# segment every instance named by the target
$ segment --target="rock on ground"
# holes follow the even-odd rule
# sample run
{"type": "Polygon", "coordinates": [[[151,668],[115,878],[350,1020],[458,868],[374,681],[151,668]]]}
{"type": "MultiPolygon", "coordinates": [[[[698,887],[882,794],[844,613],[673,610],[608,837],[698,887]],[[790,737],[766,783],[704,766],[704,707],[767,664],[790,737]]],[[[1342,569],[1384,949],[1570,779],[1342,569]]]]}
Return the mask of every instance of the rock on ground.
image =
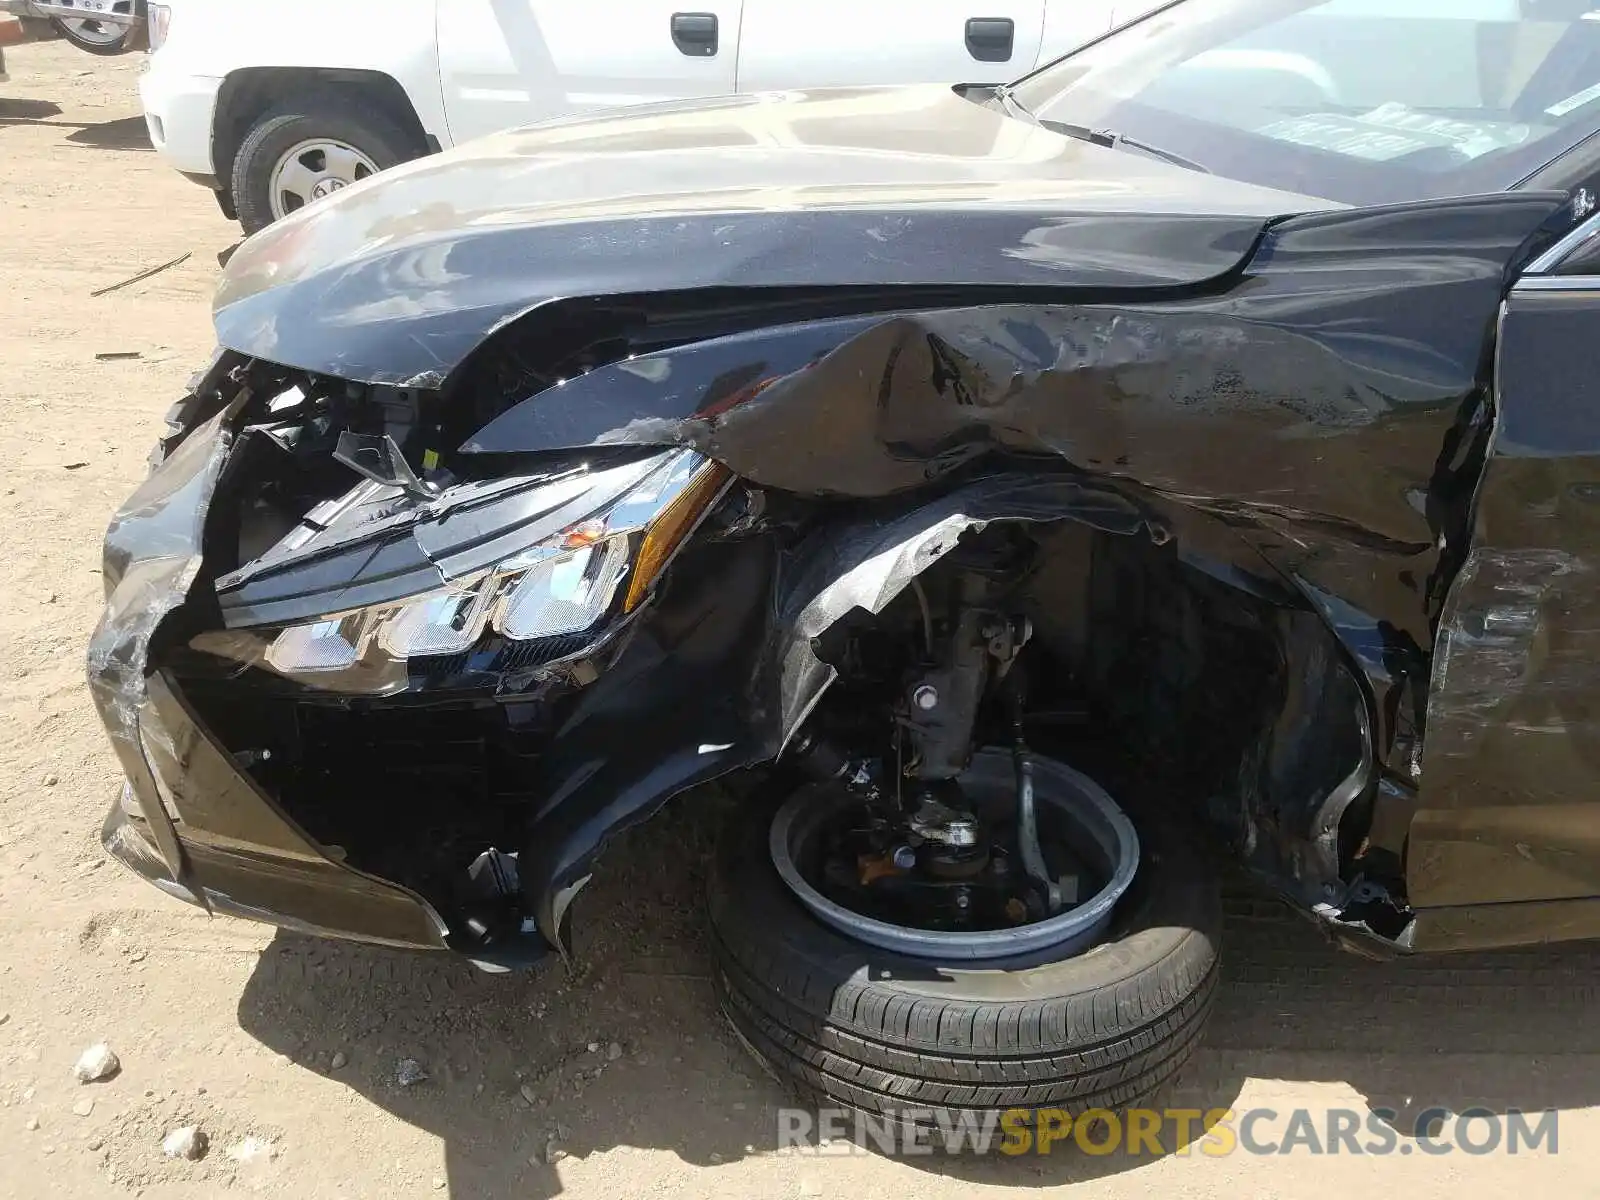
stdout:
{"type": "Polygon", "coordinates": [[[74,1074],[80,1083],[86,1083],[107,1079],[115,1075],[120,1069],[120,1061],[107,1042],[98,1042],[83,1050],[74,1067],[74,1074]]]}
{"type": "Polygon", "coordinates": [[[205,1133],[197,1126],[190,1125],[176,1129],[167,1134],[162,1143],[163,1153],[169,1158],[179,1158],[195,1161],[203,1158],[208,1148],[208,1139],[205,1133]]]}

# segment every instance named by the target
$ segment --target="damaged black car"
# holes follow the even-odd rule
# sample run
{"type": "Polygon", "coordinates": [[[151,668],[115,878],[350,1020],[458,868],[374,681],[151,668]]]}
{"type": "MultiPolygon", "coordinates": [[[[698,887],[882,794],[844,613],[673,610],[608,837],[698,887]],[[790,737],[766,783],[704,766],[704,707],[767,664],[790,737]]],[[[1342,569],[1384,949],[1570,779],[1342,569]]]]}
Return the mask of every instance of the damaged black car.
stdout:
{"type": "Polygon", "coordinates": [[[913,88],[738,96],[516,130],[385,174],[293,215],[240,247],[216,295],[219,353],[172,412],[148,480],[116,515],[105,542],[106,612],[89,648],[89,682],[128,781],[104,828],[109,852],[166,892],[218,912],[402,947],[451,950],[497,970],[571,952],[571,908],[608,839],[705,784],[732,809],[708,885],[718,991],[742,1040],[803,1091],[866,1112],[1127,1106],[1155,1092],[1195,1048],[1218,977],[1220,876],[1247,870],[1352,946],[1383,955],[1600,936],[1600,580],[1591,554],[1600,543],[1600,215],[1600,24],[1587,3],[1186,0],[1003,89],[913,88]]]}

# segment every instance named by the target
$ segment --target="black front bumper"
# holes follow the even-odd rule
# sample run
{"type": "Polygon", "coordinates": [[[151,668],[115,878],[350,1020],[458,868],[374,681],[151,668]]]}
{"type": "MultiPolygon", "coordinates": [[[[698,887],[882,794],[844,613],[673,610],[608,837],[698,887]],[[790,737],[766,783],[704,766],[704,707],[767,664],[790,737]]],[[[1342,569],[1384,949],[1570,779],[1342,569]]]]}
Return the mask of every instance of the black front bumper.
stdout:
{"type": "Polygon", "coordinates": [[[205,514],[232,443],[229,407],[189,433],[117,514],[106,537],[107,607],[88,648],[88,683],[128,782],[104,827],[103,839],[110,854],[166,892],[207,908],[298,929],[408,947],[446,949],[448,928],[429,903],[407,889],[356,870],[311,838],[239,767],[164,674],[150,670],[150,645],[185,602],[200,565],[205,514]]]}
{"type": "Polygon", "coordinates": [[[230,756],[200,724],[163,676],[150,677],[136,732],[145,771],[131,774],[103,829],[102,838],[108,853],[165,892],[215,911],[305,932],[421,949],[446,949],[447,926],[426,902],[406,889],[353,870],[306,836],[233,763],[230,756]]]}

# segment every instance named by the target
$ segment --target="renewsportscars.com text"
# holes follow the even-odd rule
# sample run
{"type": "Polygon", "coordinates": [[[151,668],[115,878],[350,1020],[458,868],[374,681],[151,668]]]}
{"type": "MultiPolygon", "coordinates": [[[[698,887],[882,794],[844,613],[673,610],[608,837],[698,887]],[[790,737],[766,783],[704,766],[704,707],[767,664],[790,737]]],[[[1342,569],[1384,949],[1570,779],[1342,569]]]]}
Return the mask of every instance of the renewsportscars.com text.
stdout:
{"type": "Polygon", "coordinates": [[[1312,1110],[1260,1108],[1183,1108],[1069,1111],[1051,1108],[963,1113],[913,1107],[871,1116],[847,1109],[779,1109],[777,1146],[821,1154],[875,1152],[898,1156],[941,1153],[1024,1155],[1074,1152],[1095,1155],[1224,1157],[1231,1155],[1429,1155],[1558,1154],[1559,1124],[1557,1111],[1426,1108],[1403,1130],[1395,1110],[1379,1108],[1312,1110]]]}

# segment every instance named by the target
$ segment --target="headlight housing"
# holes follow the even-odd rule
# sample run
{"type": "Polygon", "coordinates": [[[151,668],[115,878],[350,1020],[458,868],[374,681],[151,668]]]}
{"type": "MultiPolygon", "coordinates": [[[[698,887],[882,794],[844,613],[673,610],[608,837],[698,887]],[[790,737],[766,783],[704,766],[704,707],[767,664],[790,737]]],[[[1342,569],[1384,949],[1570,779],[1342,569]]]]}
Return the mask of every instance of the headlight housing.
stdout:
{"type": "MultiPolygon", "coordinates": [[[[725,468],[691,451],[673,451],[620,496],[555,534],[515,551],[496,563],[421,594],[290,625],[266,636],[246,635],[256,650],[249,657],[285,677],[327,690],[382,694],[406,687],[413,668],[472,653],[486,646],[517,666],[543,665],[589,652],[621,618],[638,610],[675,551],[723,491],[731,476],[725,468]]],[[[191,643],[194,648],[239,659],[241,633],[202,634],[191,643]]],[[[575,481],[568,478],[550,487],[573,491],[575,481]]]]}

